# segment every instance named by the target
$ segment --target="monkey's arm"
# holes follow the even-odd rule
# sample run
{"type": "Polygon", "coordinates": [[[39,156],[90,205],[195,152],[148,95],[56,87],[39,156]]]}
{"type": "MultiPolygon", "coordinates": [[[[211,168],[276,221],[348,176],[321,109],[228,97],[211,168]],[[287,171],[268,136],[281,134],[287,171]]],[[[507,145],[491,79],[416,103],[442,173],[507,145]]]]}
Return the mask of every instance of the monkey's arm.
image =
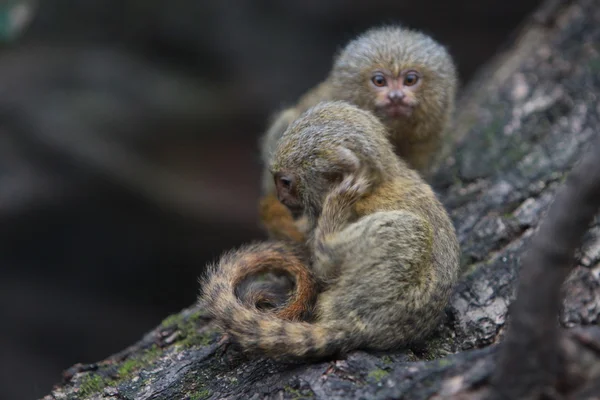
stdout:
{"type": "Polygon", "coordinates": [[[354,206],[357,201],[366,194],[370,187],[370,183],[367,177],[360,171],[349,175],[326,196],[321,214],[317,223],[313,240],[314,264],[313,268],[317,277],[324,282],[339,275],[339,266],[341,262],[340,256],[337,251],[332,251],[332,244],[340,241],[350,239],[339,237],[346,234],[345,229],[356,217],[354,206]]]}

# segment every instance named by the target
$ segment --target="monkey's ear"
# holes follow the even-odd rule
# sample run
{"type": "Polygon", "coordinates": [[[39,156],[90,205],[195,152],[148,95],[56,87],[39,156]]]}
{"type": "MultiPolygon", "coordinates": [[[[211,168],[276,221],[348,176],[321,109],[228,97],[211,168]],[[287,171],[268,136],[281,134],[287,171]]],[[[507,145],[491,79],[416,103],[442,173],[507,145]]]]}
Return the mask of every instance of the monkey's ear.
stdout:
{"type": "Polygon", "coordinates": [[[339,146],[335,149],[336,155],[336,159],[345,172],[350,173],[356,172],[361,166],[361,162],[354,152],[344,147],[339,146]]]}

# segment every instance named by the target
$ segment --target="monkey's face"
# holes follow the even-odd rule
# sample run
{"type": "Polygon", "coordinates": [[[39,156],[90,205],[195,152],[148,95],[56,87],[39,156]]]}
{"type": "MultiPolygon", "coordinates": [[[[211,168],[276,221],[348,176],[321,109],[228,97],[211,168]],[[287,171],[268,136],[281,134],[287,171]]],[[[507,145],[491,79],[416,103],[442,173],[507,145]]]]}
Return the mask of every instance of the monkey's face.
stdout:
{"type": "Polygon", "coordinates": [[[288,208],[292,214],[294,218],[298,218],[303,212],[304,207],[303,206],[298,188],[298,179],[293,173],[279,171],[273,174],[278,200],[288,208]]]}
{"type": "Polygon", "coordinates": [[[411,116],[415,108],[419,104],[418,93],[421,86],[422,75],[417,71],[413,69],[401,70],[397,75],[385,70],[376,70],[371,73],[367,84],[372,100],[372,105],[376,113],[390,119],[406,118],[411,116]]]}
{"type": "Polygon", "coordinates": [[[331,83],[334,98],[348,101],[359,107],[373,112],[387,127],[395,131],[399,128],[404,132],[412,131],[412,127],[427,121],[426,125],[431,125],[429,121],[443,118],[454,97],[456,82],[456,72],[452,59],[443,46],[428,36],[418,32],[394,26],[385,26],[368,31],[349,43],[337,58],[328,78],[331,83]],[[410,126],[403,126],[408,122],[410,126]]]}
{"type": "Polygon", "coordinates": [[[387,169],[392,168],[397,158],[388,140],[386,128],[375,115],[348,102],[335,101],[319,103],[305,112],[290,125],[278,141],[277,146],[271,157],[269,168],[273,178],[278,199],[295,215],[306,215],[312,221],[320,215],[325,198],[345,177],[358,171],[380,171],[385,164],[387,169]]]}
{"type": "Polygon", "coordinates": [[[337,146],[325,151],[316,151],[310,156],[297,163],[294,160],[282,168],[272,171],[278,200],[288,208],[295,219],[306,214],[312,221],[320,215],[325,198],[332,188],[341,182],[345,176],[358,168],[359,162],[357,157],[350,150],[337,146]]]}
{"type": "Polygon", "coordinates": [[[287,172],[277,172],[273,174],[278,200],[288,208],[295,219],[305,214],[313,216],[319,216],[324,197],[334,182],[341,180],[341,174],[333,173],[322,173],[311,167],[308,174],[294,174],[287,172]]]}

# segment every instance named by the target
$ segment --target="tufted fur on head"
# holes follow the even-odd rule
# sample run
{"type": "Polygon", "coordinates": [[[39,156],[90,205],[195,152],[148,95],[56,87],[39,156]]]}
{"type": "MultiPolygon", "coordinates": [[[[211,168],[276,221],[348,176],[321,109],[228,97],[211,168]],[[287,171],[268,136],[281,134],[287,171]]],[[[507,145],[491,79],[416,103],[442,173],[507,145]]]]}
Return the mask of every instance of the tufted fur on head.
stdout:
{"type": "Polygon", "coordinates": [[[348,101],[362,108],[370,110],[383,119],[393,135],[403,132],[402,125],[421,123],[414,135],[419,138],[429,137],[444,125],[452,112],[457,83],[457,72],[453,61],[446,48],[429,36],[418,31],[396,26],[385,26],[370,29],[347,44],[339,53],[336,58],[328,79],[331,84],[332,98],[348,101]],[[375,105],[375,93],[368,85],[374,71],[381,70],[389,71],[393,75],[398,75],[402,70],[416,69],[422,76],[421,86],[415,94],[417,105],[412,115],[408,119],[408,123],[404,118],[389,120],[375,105]]]}
{"type": "Polygon", "coordinates": [[[271,158],[270,173],[293,171],[297,182],[297,189],[306,208],[305,212],[315,218],[319,215],[324,194],[328,192],[330,187],[340,181],[345,174],[355,172],[359,165],[374,181],[370,184],[375,185],[380,181],[391,178],[399,172],[398,160],[389,144],[385,128],[373,114],[343,101],[318,103],[290,125],[279,141],[271,158]]]}

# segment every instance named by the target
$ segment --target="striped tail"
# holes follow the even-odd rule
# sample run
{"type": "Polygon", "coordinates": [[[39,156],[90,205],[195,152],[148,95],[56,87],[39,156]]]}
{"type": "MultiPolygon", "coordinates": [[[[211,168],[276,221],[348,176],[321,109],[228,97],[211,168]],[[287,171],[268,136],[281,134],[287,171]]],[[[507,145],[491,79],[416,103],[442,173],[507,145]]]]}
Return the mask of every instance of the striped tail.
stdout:
{"type": "Polygon", "coordinates": [[[295,246],[285,243],[266,242],[246,246],[238,250],[224,254],[217,265],[210,266],[207,274],[202,280],[200,303],[213,318],[215,322],[247,351],[259,352],[275,358],[305,358],[325,356],[345,349],[346,334],[334,324],[311,323],[298,321],[314,303],[317,291],[315,281],[305,263],[304,253],[295,246]],[[250,273],[282,269],[291,273],[295,278],[298,285],[295,295],[285,308],[274,312],[261,311],[255,305],[244,303],[236,293],[236,287],[250,273]]]}

